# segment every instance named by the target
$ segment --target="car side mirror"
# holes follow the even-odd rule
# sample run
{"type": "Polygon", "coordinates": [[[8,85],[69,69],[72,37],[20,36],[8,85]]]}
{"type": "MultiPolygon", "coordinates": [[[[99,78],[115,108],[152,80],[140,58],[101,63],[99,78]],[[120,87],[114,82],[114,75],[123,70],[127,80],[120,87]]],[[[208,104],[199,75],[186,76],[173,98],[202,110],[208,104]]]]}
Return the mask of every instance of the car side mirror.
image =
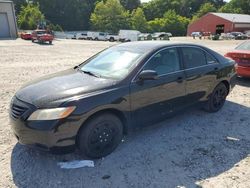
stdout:
{"type": "Polygon", "coordinates": [[[153,70],[145,70],[141,72],[138,77],[140,81],[141,80],[155,80],[159,78],[157,72],[153,70]]]}

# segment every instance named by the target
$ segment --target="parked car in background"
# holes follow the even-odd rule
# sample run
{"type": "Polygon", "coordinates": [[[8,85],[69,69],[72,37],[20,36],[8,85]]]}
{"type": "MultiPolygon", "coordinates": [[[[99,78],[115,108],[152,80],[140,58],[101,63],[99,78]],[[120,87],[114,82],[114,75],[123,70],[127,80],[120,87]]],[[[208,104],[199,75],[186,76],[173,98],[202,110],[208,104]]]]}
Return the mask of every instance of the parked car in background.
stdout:
{"type": "Polygon", "coordinates": [[[107,33],[103,32],[98,32],[88,31],[87,34],[87,39],[90,40],[95,40],[106,41],[107,39],[106,40],[107,33]]]}
{"type": "Polygon", "coordinates": [[[235,37],[239,36],[237,35],[242,35],[244,33],[240,32],[231,32],[230,34],[234,36],[235,37]]]}
{"type": "Polygon", "coordinates": [[[79,40],[86,40],[87,38],[87,32],[80,32],[82,33],[77,33],[76,35],[76,39],[79,40]]]}
{"type": "Polygon", "coordinates": [[[69,32],[65,32],[65,36],[67,36],[64,38],[69,39],[76,39],[76,33],[69,32]]]}
{"type": "Polygon", "coordinates": [[[151,40],[153,39],[152,34],[148,33],[141,33],[138,37],[139,42],[140,41],[144,41],[151,40]]]}
{"type": "Polygon", "coordinates": [[[154,32],[152,36],[153,40],[169,40],[169,34],[168,34],[164,32],[156,32],[155,34],[154,32]]]}
{"type": "Polygon", "coordinates": [[[34,30],[32,33],[32,42],[38,41],[36,42],[41,43],[49,42],[49,44],[52,44],[53,39],[54,41],[54,36],[50,33],[49,33],[45,30],[34,30]]]}
{"type": "Polygon", "coordinates": [[[106,40],[111,42],[118,41],[119,41],[119,36],[118,35],[110,34],[108,33],[106,36],[106,40]]]}
{"type": "Polygon", "coordinates": [[[221,39],[224,40],[230,40],[235,39],[235,36],[230,33],[222,33],[221,35],[221,39]]]}
{"type": "Polygon", "coordinates": [[[140,31],[134,30],[120,30],[118,36],[119,34],[119,41],[123,42],[138,41],[138,38],[141,33],[140,31]]]}
{"type": "Polygon", "coordinates": [[[202,33],[200,32],[192,32],[191,35],[193,37],[202,37],[202,33]]]}
{"type": "Polygon", "coordinates": [[[207,48],[199,45],[155,41],[125,43],[111,47],[99,53],[76,67],[37,79],[22,87],[13,98],[10,105],[10,120],[14,134],[21,144],[32,146],[48,151],[78,147],[81,153],[92,158],[101,158],[111,153],[120,143],[124,134],[132,130],[164,119],[190,106],[200,104],[209,112],[218,112],[223,106],[227,96],[233,87],[235,74],[234,61],[226,58],[207,48]]]}
{"type": "Polygon", "coordinates": [[[28,40],[32,40],[32,32],[22,32],[20,36],[22,38],[20,39],[28,40]]]}
{"type": "Polygon", "coordinates": [[[173,36],[172,33],[167,32],[166,35],[168,35],[168,37],[172,37],[173,36]]]}
{"type": "Polygon", "coordinates": [[[244,40],[248,39],[248,36],[245,34],[240,34],[236,36],[235,39],[236,40],[244,40]]]}
{"type": "Polygon", "coordinates": [[[230,58],[234,60],[235,60],[236,64],[236,69],[238,76],[246,77],[250,77],[250,41],[245,41],[247,42],[244,42],[235,48],[235,50],[228,52],[225,56],[230,58]]]}

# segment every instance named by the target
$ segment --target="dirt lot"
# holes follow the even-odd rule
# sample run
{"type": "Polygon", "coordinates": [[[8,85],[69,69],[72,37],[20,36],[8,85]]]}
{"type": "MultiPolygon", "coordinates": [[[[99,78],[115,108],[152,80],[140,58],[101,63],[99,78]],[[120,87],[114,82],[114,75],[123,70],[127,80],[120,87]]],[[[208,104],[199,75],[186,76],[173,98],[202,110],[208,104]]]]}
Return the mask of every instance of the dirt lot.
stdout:
{"type": "MultiPolygon", "coordinates": [[[[56,40],[53,45],[40,45],[18,39],[9,41],[0,41],[0,73],[1,77],[0,88],[0,187],[65,187],[108,188],[112,187],[119,188],[132,187],[139,188],[152,187],[156,188],[193,187],[240,187],[245,188],[250,187],[250,114],[250,79],[238,79],[238,84],[228,98],[224,108],[216,114],[210,114],[197,109],[192,109],[182,114],[140,131],[131,134],[125,137],[124,141],[113,154],[101,160],[95,160],[95,168],[85,168],[66,170],[60,169],[56,162],[68,160],[81,159],[80,155],[76,152],[72,154],[59,156],[36,151],[17,144],[16,140],[12,134],[8,120],[8,107],[10,99],[22,84],[40,76],[69,68],[80,63],[89,56],[115,43],[66,40],[56,40]],[[226,139],[232,137],[237,139],[226,139]]],[[[235,47],[238,41],[204,41],[181,38],[173,38],[172,40],[190,41],[203,44],[223,54],[235,47]]]]}

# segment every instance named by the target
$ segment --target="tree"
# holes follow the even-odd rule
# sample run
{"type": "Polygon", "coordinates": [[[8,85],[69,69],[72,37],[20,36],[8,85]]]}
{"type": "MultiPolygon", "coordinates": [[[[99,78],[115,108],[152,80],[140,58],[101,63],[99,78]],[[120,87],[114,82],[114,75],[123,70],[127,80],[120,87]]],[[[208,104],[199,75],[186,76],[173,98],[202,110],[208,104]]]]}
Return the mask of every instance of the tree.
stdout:
{"type": "Polygon", "coordinates": [[[170,10],[166,12],[163,17],[165,21],[163,29],[167,32],[171,32],[172,33],[176,36],[182,36],[186,34],[187,27],[190,21],[188,18],[177,15],[175,11],[174,10],[170,10]]]}
{"type": "Polygon", "coordinates": [[[195,13],[200,9],[203,4],[208,3],[212,4],[216,9],[218,9],[226,3],[222,0],[151,0],[151,1],[147,3],[143,3],[142,6],[143,9],[147,20],[152,20],[156,18],[162,18],[167,9],[168,10],[174,10],[177,14],[185,17],[192,18],[195,13]]]}
{"type": "Polygon", "coordinates": [[[204,3],[206,4],[203,4],[195,15],[199,18],[206,14],[210,12],[216,12],[217,10],[213,4],[209,3],[204,3]]]}
{"type": "Polygon", "coordinates": [[[192,21],[193,22],[197,20],[204,15],[210,12],[216,12],[217,10],[214,6],[214,5],[210,3],[207,3],[203,4],[195,15],[193,16],[192,21]]]}
{"type": "Polygon", "coordinates": [[[45,21],[45,17],[41,12],[39,9],[39,4],[27,4],[27,6],[22,6],[21,9],[20,14],[18,16],[18,25],[20,29],[32,30],[36,28],[39,22],[44,21],[45,21]]]}
{"type": "Polygon", "coordinates": [[[250,0],[231,0],[230,2],[225,5],[219,10],[220,12],[229,13],[235,13],[250,14],[250,0]]]}
{"type": "Polygon", "coordinates": [[[27,1],[25,0],[13,0],[13,2],[15,6],[15,12],[17,16],[19,13],[20,13],[22,5],[23,6],[27,6],[27,1]]]}
{"type": "Polygon", "coordinates": [[[129,12],[124,9],[119,0],[107,0],[106,2],[102,1],[96,4],[94,11],[91,15],[91,25],[93,29],[102,31],[106,31],[116,33],[121,29],[128,29],[130,28],[129,17],[129,12]]]}
{"type": "Polygon", "coordinates": [[[149,26],[149,31],[152,32],[171,32],[173,35],[178,36],[182,36],[186,34],[186,30],[188,25],[190,21],[188,18],[180,16],[181,15],[175,14],[177,13],[173,10],[169,10],[164,14],[163,18],[157,18],[153,20],[148,22],[149,26]]]}
{"type": "Polygon", "coordinates": [[[140,4],[140,0],[120,0],[120,2],[125,9],[131,11],[139,7],[141,3],[140,4]]]}
{"type": "Polygon", "coordinates": [[[165,24],[165,20],[162,18],[156,18],[156,19],[149,21],[148,20],[148,24],[149,32],[161,32],[165,30],[163,29],[165,24]]]}
{"type": "Polygon", "coordinates": [[[34,0],[32,1],[37,2],[40,4],[40,8],[43,13],[44,13],[45,17],[49,20],[54,24],[59,24],[65,30],[88,30],[89,28],[89,24],[91,12],[93,12],[95,5],[99,0],[34,0]]]}
{"type": "Polygon", "coordinates": [[[225,5],[219,9],[219,12],[226,13],[237,13],[238,14],[243,13],[243,10],[240,8],[233,7],[232,5],[228,3],[228,4],[225,5]]]}
{"type": "Polygon", "coordinates": [[[138,8],[134,10],[131,15],[131,23],[132,29],[138,30],[142,32],[146,32],[148,30],[148,26],[147,21],[145,17],[145,15],[142,9],[143,8],[138,8]]]}

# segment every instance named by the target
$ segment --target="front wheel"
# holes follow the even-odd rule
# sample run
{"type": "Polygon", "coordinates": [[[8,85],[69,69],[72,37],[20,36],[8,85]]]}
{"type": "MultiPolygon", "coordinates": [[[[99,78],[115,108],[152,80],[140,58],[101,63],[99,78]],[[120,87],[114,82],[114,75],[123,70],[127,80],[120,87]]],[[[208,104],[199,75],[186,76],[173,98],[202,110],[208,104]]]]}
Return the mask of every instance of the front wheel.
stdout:
{"type": "Polygon", "coordinates": [[[105,113],[97,116],[93,118],[83,126],[79,133],[78,138],[78,146],[82,154],[87,156],[91,158],[99,158],[104,157],[108,155],[114,151],[121,141],[123,136],[123,128],[122,123],[118,117],[114,115],[109,113],[105,113]]]}
{"type": "Polygon", "coordinates": [[[205,109],[207,111],[212,113],[215,112],[219,111],[223,106],[224,104],[229,91],[225,85],[226,84],[220,83],[221,84],[217,85],[210,97],[206,104],[205,109]]]}
{"type": "Polygon", "coordinates": [[[49,41],[50,46],[52,43],[52,41],[49,41]]]}

